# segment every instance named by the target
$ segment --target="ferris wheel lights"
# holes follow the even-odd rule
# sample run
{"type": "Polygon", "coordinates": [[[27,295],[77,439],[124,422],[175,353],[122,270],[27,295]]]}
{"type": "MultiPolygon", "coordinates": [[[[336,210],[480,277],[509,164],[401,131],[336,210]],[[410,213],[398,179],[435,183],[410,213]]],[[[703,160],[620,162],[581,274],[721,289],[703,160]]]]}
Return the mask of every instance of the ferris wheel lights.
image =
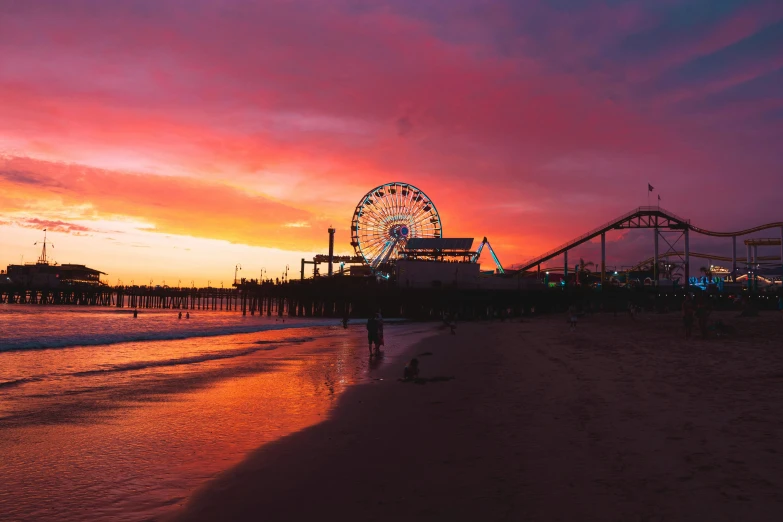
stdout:
{"type": "Polygon", "coordinates": [[[367,193],[356,207],[351,224],[351,244],[357,255],[362,257],[377,275],[384,275],[389,269],[389,264],[399,257],[401,251],[405,249],[408,239],[415,237],[428,237],[441,238],[442,229],[437,210],[428,197],[418,189],[408,184],[393,182],[376,187],[367,193]]]}

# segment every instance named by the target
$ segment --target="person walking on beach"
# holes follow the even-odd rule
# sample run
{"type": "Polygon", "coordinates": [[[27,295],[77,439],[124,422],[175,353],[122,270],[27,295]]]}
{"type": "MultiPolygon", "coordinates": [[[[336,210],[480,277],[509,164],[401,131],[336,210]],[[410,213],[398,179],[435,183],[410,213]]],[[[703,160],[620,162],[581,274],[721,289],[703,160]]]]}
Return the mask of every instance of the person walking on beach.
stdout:
{"type": "Polygon", "coordinates": [[[138,314],[138,310],[136,309],[134,309],[133,314],[133,318],[137,318],[138,314]]]}
{"type": "Polygon", "coordinates": [[[577,319],[576,307],[573,305],[571,305],[568,310],[569,320],[569,328],[572,329],[576,329],[577,319]]]}
{"type": "Polygon", "coordinates": [[[375,343],[376,350],[377,352],[380,343],[379,338],[379,324],[377,318],[373,315],[368,319],[366,327],[368,334],[368,345],[369,353],[372,358],[373,354],[373,346],[375,343]]]}
{"type": "Polygon", "coordinates": [[[685,338],[690,340],[694,318],[694,305],[692,300],[690,294],[687,294],[684,301],[682,306],[683,320],[684,325],[685,329],[685,338]]]}
{"type": "Polygon", "coordinates": [[[181,320],[182,318],[182,312],[180,311],[178,315],[178,319],[181,320]]]}

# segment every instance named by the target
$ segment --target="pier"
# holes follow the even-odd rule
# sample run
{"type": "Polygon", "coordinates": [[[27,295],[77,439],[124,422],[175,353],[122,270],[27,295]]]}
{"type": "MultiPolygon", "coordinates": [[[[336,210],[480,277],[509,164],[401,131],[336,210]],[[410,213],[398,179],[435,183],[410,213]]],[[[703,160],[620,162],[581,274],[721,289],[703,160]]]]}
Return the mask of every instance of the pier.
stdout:
{"type": "MultiPolygon", "coordinates": [[[[386,317],[400,317],[417,320],[438,319],[445,314],[455,313],[465,320],[524,316],[530,313],[562,312],[572,303],[578,303],[581,309],[593,311],[622,312],[630,302],[643,309],[660,312],[679,310],[685,289],[664,289],[656,287],[644,287],[632,289],[607,287],[603,290],[586,287],[557,288],[535,287],[520,291],[476,289],[453,286],[426,288],[403,288],[371,278],[353,278],[343,277],[292,281],[281,284],[243,280],[231,289],[209,288],[184,288],[110,287],[43,289],[14,288],[8,285],[0,287],[0,303],[24,305],[50,305],[95,306],[136,309],[227,311],[251,316],[284,317],[365,318],[380,310],[386,317]]],[[[758,309],[775,308],[775,300],[768,295],[743,293],[745,298],[754,301],[758,309]]],[[[716,295],[715,306],[718,310],[738,308],[733,295],[723,294],[716,295]]]]}

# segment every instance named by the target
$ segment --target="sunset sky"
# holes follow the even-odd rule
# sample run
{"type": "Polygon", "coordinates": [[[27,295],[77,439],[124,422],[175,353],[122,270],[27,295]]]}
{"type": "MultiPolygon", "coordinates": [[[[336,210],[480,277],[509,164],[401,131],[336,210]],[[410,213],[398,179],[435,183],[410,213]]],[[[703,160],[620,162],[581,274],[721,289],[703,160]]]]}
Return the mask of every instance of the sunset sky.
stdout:
{"type": "MultiPolygon", "coordinates": [[[[524,261],[646,202],[648,181],[662,197],[661,206],[707,229],[734,230],[783,218],[783,1],[713,0],[398,0],[392,1],[0,0],[0,265],[36,260],[43,227],[49,229],[55,261],[83,263],[109,273],[107,282],[229,284],[238,262],[245,277],[279,276],[287,263],[297,275],[301,258],[327,252],[327,227],[336,226],[337,253],[351,254],[349,227],[354,207],[365,192],[383,182],[404,181],[422,188],[437,205],[446,237],[488,237],[505,265],[524,261]]],[[[629,264],[652,255],[652,231],[610,235],[607,262],[629,264]]],[[[728,240],[693,239],[693,250],[725,254],[728,240]]],[[[586,245],[581,254],[598,262],[596,245],[586,245]]]]}

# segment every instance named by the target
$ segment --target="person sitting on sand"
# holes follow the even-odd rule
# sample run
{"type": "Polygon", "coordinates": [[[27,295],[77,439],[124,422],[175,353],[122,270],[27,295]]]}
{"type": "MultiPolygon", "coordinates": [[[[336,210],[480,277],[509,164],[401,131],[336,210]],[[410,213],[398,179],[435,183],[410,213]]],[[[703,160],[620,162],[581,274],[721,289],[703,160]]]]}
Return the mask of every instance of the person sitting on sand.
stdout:
{"type": "Polygon", "coordinates": [[[725,324],[720,318],[715,325],[714,329],[717,337],[727,337],[734,333],[734,327],[730,325],[725,324]]]}
{"type": "Polygon", "coordinates": [[[403,381],[410,381],[414,380],[418,378],[419,372],[419,363],[417,358],[413,358],[405,367],[404,370],[403,381]]]}

